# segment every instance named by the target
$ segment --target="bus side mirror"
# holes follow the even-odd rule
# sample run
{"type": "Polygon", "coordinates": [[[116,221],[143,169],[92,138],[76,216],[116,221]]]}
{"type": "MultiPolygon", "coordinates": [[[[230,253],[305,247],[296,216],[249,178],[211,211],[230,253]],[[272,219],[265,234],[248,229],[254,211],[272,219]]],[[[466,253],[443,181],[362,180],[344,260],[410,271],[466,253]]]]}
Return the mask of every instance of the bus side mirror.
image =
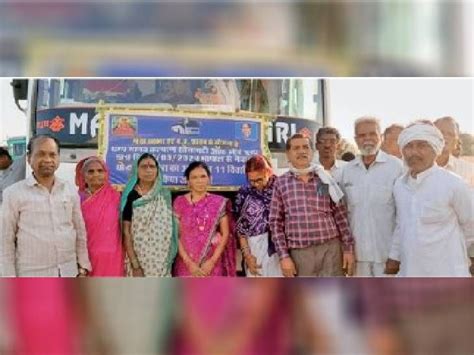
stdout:
{"type": "Polygon", "coordinates": [[[10,83],[13,89],[13,93],[16,106],[21,110],[21,111],[26,113],[26,109],[21,107],[19,103],[19,100],[27,100],[28,98],[28,79],[13,79],[11,83],[10,83]]]}
{"type": "Polygon", "coordinates": [[[11,85],[13,88],[13,92],[15,101],[23,100],[27,100],[28,98],[28,94],[27,96],[28,90],[28,79],[13,79],[11,83],[11,85]]]}

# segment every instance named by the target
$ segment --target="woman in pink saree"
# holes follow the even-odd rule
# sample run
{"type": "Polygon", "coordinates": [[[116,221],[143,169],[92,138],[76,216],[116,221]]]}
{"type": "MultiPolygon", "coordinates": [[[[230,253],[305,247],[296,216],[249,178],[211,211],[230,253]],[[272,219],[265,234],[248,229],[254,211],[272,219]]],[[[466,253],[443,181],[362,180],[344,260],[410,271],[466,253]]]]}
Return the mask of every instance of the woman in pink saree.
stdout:
{"type": "Polygon", "coordinates": [[[230,216],[227,209],[228,200],[224,197],[206,192],[210,182],[210,171],[206,164],[201,162],[193,162],[188,167],[185,172],[190,192],[175,199],[172,210],[179,221],[179,238],[178,255],[174,265],[173,276],[193,276],[197,277],[214,276],[235,276],[236,271],[235,246],[235,240],[230,231],[230,216]]]}
{"type": "Polygon", "coordinates": [[[103,161],[96,157],[90,157],[78,162],[76,169],[76,182],[79,187],[79,192],[81,199],[81,208],[87,231],[87,241],[89,256],[92,266],[92,271],[89,276],[116,277],[124,276],[124,258],[121,238],[120,223],[120,195],[109,183],[107,167],[103,161]]]}

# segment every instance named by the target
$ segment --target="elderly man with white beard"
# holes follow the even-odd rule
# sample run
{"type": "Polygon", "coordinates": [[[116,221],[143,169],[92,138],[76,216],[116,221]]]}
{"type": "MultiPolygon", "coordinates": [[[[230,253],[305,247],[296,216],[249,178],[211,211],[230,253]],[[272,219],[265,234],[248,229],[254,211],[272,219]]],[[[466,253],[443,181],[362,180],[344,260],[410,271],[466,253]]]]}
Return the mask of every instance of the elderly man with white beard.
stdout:
{"type": "Polygon", "coordinates": [[[373,117],[361,117],[355,121],[354,125],[356,142],[361,153],[359,157],[347,164],[343,170],[339,183],[345,194],[348,208],[350,224],[355,240],[356,254],[356,266],[355,275],[364,277],[371,276],[383,276],[385,266],[392,242],[392,238],[395,227],[396,211],[393,195],[393,189],[396,179],[403,174],[403,166],[402,161],[380,150],[381,142],[381,127],[378,119],[373,117]]]}
{"type": "Polygon", "coordinates": [[[474,239],[474,219],[473,200],[466,182],[460,177],[436,165],[436,158],[441,154],[445,143],[441,132],[429,121],[417,121],[403,130],[399,137],[399,142],[408,170],[395,184],[394,193],[397,210],[397,224],[389,259],[386,266],[387,273],[395,273],[399,270],[399,276],[427,277],[432,276],[453,277],[457,276],[464,277],[469,276],[469,264],[474,261],[474,255],[470,253],[471,261],[467,250],[471,244],[471,252],[474,239]]]}

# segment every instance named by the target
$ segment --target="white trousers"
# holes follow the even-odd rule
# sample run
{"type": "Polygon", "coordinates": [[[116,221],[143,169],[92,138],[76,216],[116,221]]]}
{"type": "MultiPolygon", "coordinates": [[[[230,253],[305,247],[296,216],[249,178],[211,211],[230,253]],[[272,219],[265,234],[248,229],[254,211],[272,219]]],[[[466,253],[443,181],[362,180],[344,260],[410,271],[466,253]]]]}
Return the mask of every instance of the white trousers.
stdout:
{"type": "MultiPolygon", "coordinates": [[[[261,265],[261,269],[259,269],[259,274],[263,277],[283,277],[281,270],[279,260],[277,253],[275,253],[270,257],[268,254],[268,232],[260,235],[247,238],[251,254],[256,257],[258,265],[261,265]]],[[[258,277],[251,274],[246,265],[245,264],[245,269],[247,277],[258,277]]]]}
{"type": "Polygon", "coordinates": [[[360,277],[378,277],[389,276],[384,274],[385,264],[386,263],[372,262],[361,262],[357,261],[356,264],[355,276],[360,277]]]}

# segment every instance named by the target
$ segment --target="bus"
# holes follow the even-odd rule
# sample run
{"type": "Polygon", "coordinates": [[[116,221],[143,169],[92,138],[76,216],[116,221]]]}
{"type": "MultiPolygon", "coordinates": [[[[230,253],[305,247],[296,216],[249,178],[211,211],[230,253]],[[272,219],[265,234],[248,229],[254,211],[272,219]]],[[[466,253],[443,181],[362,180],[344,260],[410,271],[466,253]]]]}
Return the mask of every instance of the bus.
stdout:
{"type": "MultiPolygon", "coordinates": [[[[235,78],[170,79],[160,78],[106,78],[45,78],[28,80],[28,107],[26,111],[28,118],[28,137],[43,133],[50,134],[58,138],[61,147],[60,164],[57,175],[74,182],[75,164],[85,157],[98,154],[100,139],[100,107],[106,105],[129,110],[167,110],[179,116],[179,112],[195,113],[218,112],[249,117],[263,115],[270,118],[265,126],[265,147],[271,156],[274,167],[277,171],[286,168],[285,147],[286,140],[294,133],[304,132],[313,138],[319,127],[329,124],[326,99],[327,85],[325,79],[313,78],[283,78],[279,79],[235,78]]],[[[183,117],[183,122],[174,126],[175,132],[192,132],[197,129],[183,117]]]]}

